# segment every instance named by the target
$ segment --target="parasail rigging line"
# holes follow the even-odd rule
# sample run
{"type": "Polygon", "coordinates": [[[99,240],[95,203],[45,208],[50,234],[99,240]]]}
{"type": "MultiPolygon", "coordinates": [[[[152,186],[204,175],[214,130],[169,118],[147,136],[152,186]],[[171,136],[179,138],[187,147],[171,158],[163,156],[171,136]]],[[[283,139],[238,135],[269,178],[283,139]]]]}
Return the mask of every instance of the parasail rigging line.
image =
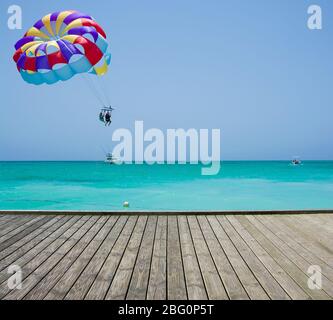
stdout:
{"type": "Polygon", "coordinates": [[[105,107],[108,105],[103,100],[98,90],[98,89],[93,81],[89,76],[90,75],[82,74],[82,78],[83,78],[86,84],[96,98],[101,104],[104,108],[105,107]]]}

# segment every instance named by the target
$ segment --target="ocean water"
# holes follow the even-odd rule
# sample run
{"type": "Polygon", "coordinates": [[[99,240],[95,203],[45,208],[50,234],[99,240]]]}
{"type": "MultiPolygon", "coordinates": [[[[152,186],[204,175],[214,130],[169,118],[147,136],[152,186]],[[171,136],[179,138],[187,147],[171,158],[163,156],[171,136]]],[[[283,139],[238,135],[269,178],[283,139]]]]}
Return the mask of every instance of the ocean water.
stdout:
{"type": "Polygon", "coordinates": [[[333,209],[333,161],[313,161],[305,162],[300,166],[293,166],[287,161],[263,162],[258,161],[240,162],[222,162],[220,173],[215,176],[201,176],[201,165],[108,165],[101,162],[0,162],[0,210],[105,210],[109,211],[144,210],[272,210],[297,209],[333,209]],[[125,200],[130,203],[130,209],[125,209],[121,206],[125,200]]]}

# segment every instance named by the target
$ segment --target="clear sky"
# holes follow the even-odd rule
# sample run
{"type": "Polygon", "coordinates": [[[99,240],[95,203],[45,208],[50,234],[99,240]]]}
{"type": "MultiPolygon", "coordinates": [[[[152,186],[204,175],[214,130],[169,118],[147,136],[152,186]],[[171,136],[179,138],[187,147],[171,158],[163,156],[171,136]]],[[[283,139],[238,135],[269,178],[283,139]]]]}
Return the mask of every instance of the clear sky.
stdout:
{"type": "Polygon", "coordinates": [[[83,1],[1,0],[0,9],[1,68],[0,160],[83,160],[104,159],[102,148],[110,148],[112,131],[117,128],[133,128],[135,120],[143,120],[146,128],[221,128],[221,151],[223,159],[289,159],[294,155],[299,155],[304,159],[333,159],[333,0],[308,0],[166,0],[105,0],[83,1]],[[25,83],[21,78],[12,59],[15,42],[22,37],[25,31],[48,12],[73,9],[90,14],[103,26],[110,38],[113,57],[111,72],[103,79],[113,104],[117,105],[112,128],[106,129],[98,122],[99,103],[80,77],[51,86],[35,86],[25,83]],[[311,31],[307,28],[307,7],[314,3],[322,6],[323,14],[323,30],[311,31]],[[23,30],[10,31],[7,27],[7,7],[15,3],[23,8],[23,30]]]}

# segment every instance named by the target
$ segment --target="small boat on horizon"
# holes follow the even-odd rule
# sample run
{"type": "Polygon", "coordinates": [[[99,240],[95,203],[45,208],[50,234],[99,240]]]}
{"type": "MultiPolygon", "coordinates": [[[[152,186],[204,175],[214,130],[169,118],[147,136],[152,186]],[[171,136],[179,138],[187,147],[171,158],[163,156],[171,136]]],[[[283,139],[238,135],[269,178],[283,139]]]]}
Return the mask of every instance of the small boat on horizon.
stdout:
{"type": "Polygon", "coordinates": [[[106,160],[104,162],[108,164],[115,164],[119,163],[119,160],[115,157],[114,157],[112,153],[108,153],[106,156],[106,160]]]}
{"type": "Polygon", "coordinates": [[[301,165],[302,164],[302,160],[301,162],[300,157],[294,157],[291,162],[292,165],[301,165]]]}

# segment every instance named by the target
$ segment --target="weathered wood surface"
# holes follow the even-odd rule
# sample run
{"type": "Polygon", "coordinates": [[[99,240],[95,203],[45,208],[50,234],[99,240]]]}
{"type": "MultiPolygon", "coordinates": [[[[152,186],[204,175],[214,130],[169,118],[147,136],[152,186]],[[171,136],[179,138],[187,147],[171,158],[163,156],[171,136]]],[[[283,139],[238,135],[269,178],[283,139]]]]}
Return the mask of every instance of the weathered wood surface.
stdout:
{"type": "Polygon", "coordinates": [[[60,215],[28,215],[0,214],[0,299],[130,299],[155,299],[159,300],[172,299],[306,299],[333,299],[333,214],[286,214],[258,215],[254,214],[216,215],[152,215],[73,215],[64,213],[60,215]],[[23,279],[22,289],[12,289],[7,286],[11,276],[7,269],[14,265],[21,267],[23,279]],[[311,266],[321,267],[321,288],[313,289],[309,284],[311,266]]]}

